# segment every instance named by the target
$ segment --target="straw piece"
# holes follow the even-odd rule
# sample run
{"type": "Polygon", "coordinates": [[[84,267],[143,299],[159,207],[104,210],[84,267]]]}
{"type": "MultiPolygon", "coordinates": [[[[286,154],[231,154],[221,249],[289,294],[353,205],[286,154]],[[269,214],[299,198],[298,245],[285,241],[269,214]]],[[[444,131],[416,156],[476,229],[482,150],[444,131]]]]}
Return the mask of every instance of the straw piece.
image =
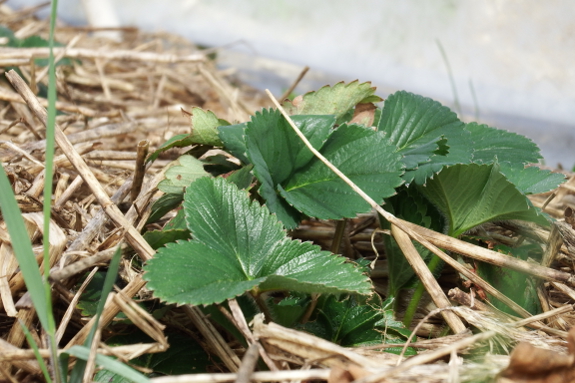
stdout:
{"type": "MultiPolygon", "coordinates": [[[[415,248],[408,235],[396,226],[392,224],[391,229],[392,234],[412,268],[427,290],[437,307],[441,309],[451,307],[451,304],[435,278],[415,248]]],[[[440,312],[449,326],[455,334],[466,331],[466,327],[458,316],[449,310],[445,310],[440,312]]]]}

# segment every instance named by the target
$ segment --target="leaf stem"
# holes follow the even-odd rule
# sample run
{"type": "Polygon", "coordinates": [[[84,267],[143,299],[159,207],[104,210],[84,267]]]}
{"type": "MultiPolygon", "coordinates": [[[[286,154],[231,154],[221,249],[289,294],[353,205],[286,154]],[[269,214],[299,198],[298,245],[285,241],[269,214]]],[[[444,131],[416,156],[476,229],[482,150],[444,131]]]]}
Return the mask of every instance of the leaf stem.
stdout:
{"type": "Polygon", "coordinates": [[[264,315],[266,322],[271,322],[272,320],[272,315],[265,301],[265,293],[260,292],[257,288],[253,289],[248,293],[254,298],[254,299],[257,305],[260,310],[264,315]]]}
{"type": "MultiPolygon", "coordinates": [[[[403,320],[404,325],[409,328],[413,320],[414,315],[421,300],[423,294],[425,290],[423,283],[419,281],[416,288],[411,300],[406,310],[403,320]]],[[[441,259],[437,256],[433,255],[428,265],[429,270],[433,274],[441,263],[441,259]]]]}
{"type": "Polygon", "coordinates": [[[332,241],[331,252],[335,254],[339,254],[340,253],[341,245],[345,231],[347,223],[347,219],[343,218],[345,219],[339,220],[337,222],[336,227],[333,239],[332,241]]]}

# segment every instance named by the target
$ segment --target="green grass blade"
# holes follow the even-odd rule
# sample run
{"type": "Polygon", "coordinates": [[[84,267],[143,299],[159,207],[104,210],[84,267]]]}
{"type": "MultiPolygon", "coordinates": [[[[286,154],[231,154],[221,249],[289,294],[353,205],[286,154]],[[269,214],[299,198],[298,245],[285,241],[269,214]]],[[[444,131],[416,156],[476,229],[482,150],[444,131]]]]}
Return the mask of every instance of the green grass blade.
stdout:
{"type": "Polygon", "coordinates": [[[56,96],[57,98],[56,87],[55,60],[53,49],[55,42],[54,38],[57,13],[58,0],[52,0],[49,31],[48,92],[48,102],[46,131],[45,168],[45,175],[43,197],[43,213],[44,219],[43,232],[44,284],[44,291],[47,309],[45,313],[47,322],[43,324],[47,334],[48,334],[52,360],[54,368],[54,378],[57,383],[62,382],[60,366],[58,366],[59,360],[57,350],[58,346],[55,335],[56,331],[56,325],[52,310],[51,287],[49,280],[50,264],[49,243],[50,221],[52,203],[53,161],[55,144],[56,96]]]}
{"type": "Polygon", "coordinates": [[[26,327],[21,319],[18,320],[22,329],[30,346],[33,350],[40,367],[47,382],[51,383],[52,381],[46,365],[44,359],[41,357],[38,346],[27,327],[26,327]]]}
{"type": "MultiPolygon", "coordinates": [[[[149,383],[150,381],[147,377],[128,366],[110,357],[102,355],[96,355],[96,363],[100,366],[118,375],[137,383],[149,383]]],[[[88,359],[90,351],[88,347],[76,345],[68,349],[67,353],[85,361],[88,359]]]]}
{"type": "MultiPolygon", "coordinates": [[[[89,350],[95,334],[101,314],[102,314],[108,296],[112,290],[118,272],[121,255],[121,249],[119,245],[116,251],[110,262],[103,285],[101,297],[96,312],[96,319],[84,344],[84,346],[89,350]]],[[[70,376],[70,382],[81,382],[83,378],[86,363],[85,359],[76,363],[70,376]]]]}
{"type": "Polygon", "coordinates": [[[23,218],[4,168],[0,165],[0,208],[7,226],[15,256],[22,272],[26,286],[29,292],[38,316],[43,327],[48,329],[48,304],[44,290],[42,279],[36,259],[32,249],[32,245],[30,239],[26,230],[23,218]]]}
{"type": "Polygon", "coordinates": [[[439,49],[448,73],[449,79],[451,86],[454,99],[454,107],[460,117],[462,115],[461,106],[459,100],[456,84],[454,79],[452,70],[446,53],[440,41],[436,40],[437,45],[439,49]]]}

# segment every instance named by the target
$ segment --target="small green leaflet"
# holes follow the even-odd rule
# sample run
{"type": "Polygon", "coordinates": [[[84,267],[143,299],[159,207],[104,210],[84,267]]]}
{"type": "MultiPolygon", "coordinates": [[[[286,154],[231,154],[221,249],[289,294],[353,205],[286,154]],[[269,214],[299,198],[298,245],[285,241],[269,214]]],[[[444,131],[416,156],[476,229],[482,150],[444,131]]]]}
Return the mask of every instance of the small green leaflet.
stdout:
{"type": "Polygon", "coordinates": [[[516,188],[526,195],[531,194],[543,193],[552,190],[556,188],[565,181],[565,175],[558,173],[554,173],[548,170],[542,169],[536,166],[521,168],[515,167],[506,163],[500,164],[500,171],[508,180],[514,184],[516,188]]]}
{"type": "Polygon", "coordinates": [[[414,181],[419,185],[424,184],[426,180],[445,166],[460,163],[467,163],[471,161],[472,146],[470,144],[470,133],[464,129],[464,123],[459,120],[456,115],[446,107],[431,99],[403,91],[392,94],[385,102],[377,128],[378,126],[378,131],[384,132],[389,140],[399,148],[399,152],[404,156],[403,160],[406,166],[406,171],[403,177],[406,183],[414,181]]]}
{"type": "Polygon", "coordinates": [[[482,165],[472,164],[447,167],[428,181],[426,187],[419,187],[419,191],[427,197],[447,218],[449,222],[448,235],[455,237],[476,226],[491,221],[516,219],[530,221],[543,225],[547,225],[547,221],[529,204],[525,196],[510,182],[500,173],[498,162],[490,165],[482,165]]]}
{"type": "Polygon", "coordinates": [[[289,239],[279,223],[266,208],[250,202],[247,193],[221,178],[213,179],[205,177],[197,180],[186,189],[184,200],[186,221],[194,239],[170,244],[160,249],[155,257],[145,267],[148,286],[158,298],[171,303],[203,305],[221,302],[256,288],[260,291],[279,290],[290,290],[311,293],[339,293],[348,292],[370,294],[371,286],[366,276],[351,264],[345,263],[345,258],[321,251],[319,247],[310,243],[289,239]]]}
{"type": "Polygon", "coordinates": [[[360,83],[356,80],[348,84],[342,82],[338,83],[333,86],[325,86],[317,91],[310,92],[291,101],[287,100],[282,105],[288,114],[293,115],[335,115],[337,123],[341,123],[340,119],[350,110],[360,103],[375,103],[383,101],[380,97],[374,95],[375,87],[372,87],[370,82],[360,83]]]}
{"type": "Polygon", "coordinates": [[[191,140],[194,144],[199,144],[213,146],[222,146],[222,143],[218,135],[218,127],[223,126],[230,125],[226,120],[218,119],[214,113],[210,111],[205,111],[197,107],[193,107],[191,113],[191,132],[190,136],[191,140]]]}
{"type": "Polygon", "coordinates": [[[222,119],[218,119],[214,113],[210,111],[205,111],[197,107],[193,107],[191,114],[191,134],[182,134],[174,136],[164,143],[147,158],[146,162],[154,161],[158,158],[160,154],[172,148],[179,147],[184,147],[192,145],[223,146],[218,134],[218,127],[230,125],[229,122],[222,119]]]}
{"type": "Polygon", "coordinates": [[[250,162],[246,155],[247,150],[246,146],[245,137],[246,122],[241,124],[232,125],[226,126],[222,126],[218,127],[218,134],[226,149],[229,152],[237,158],[244,164],[249,164],[250,162]]]}
{"type": "Polygon", "coordinates": [[[500,165],[500,172],[524,194],[533,194],[546,192],[554,189],[565,181],[565,177],[561,174],[541,169],[536,166],[525,167],[525,165],[538,162],[542,157],[536,144],[525,136],[475,123],[468,123],[464,128],[471,133],[471,139],[473,143],[473,162],[479,164],[489,164],[498,161],[500,165]]]}
{"type": "Polygon", "coordinates": [[[151,209],[152,211],[147,221],[147,224],[156,222],[160,219],[167,213],[173,209],[180,205],[183,199],[183,195],[182,191],[177,193],[170,193],[162,195],[161,197],[154,202],[151,209]]]}
{"type": "Polygon", "coordinates": [[[537,163],[542,157],[536,144],[531,140],[524,136],[504,130],[492,128],[486,125],[480,125],[474,122],[465,125],[465,130],[470,132],[473,145],[473,162],[479,164],[491,164],[496,157],[499,163],[522,164],[537,163]]]}
{"type": "Polygon", "coordinates": [[[204,170],[203,163],[194,157],[189,155],[182,155],[178,160],[171,164],[169,169],[165,173],[165,179],[158,184],[158,189],[166,193],[183,193],[185,187],[186,187],[196,179],[201,177],[208,176],[208,173],[204,170]]]}
{"type": "MultiPolygon", "coordinates": [[[[332,296],[320,297],[317,307],[312,317],[313,321],[309,322],[302,326],[304,330],[335,343],[345,347],[358,347],[386,343],[403,343],[410,333],[401,323],[393,320],[393,311],[390,305],[382,304],[378,296],[364,297],[351,295],[343,298],[332,296]]],[[[409,349],[407,355],[413,355],[415,350],[409,349]]]]}
{"type": "Polygon", "coordinates": [[[172,137],[161,145],[158,149],[148,156],[145,162],[153,162],[158,158],[160,154],[170,149],[177,147],[184,147],[192,145],[193,141],[189,134],[181,134],[172,137]]]}

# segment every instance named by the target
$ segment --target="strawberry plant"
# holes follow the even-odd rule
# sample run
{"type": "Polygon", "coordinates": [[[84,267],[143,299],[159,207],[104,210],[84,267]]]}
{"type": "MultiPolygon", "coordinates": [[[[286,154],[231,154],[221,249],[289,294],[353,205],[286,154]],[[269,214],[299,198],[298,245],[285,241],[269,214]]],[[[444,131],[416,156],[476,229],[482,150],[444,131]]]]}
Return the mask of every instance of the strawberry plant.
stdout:
{"type": "MultiPolygon", "coordinates": [[[[152,160],[169,147],[195,145],[203,153],[212,146],[222,147],[241,162],[241,169],[229,168],[226,172],[227,181],[202,176],[196,161],[180,160],[181,172],[189,165],[194,181],[170,181],[163,202],[171,201],[170,207],[183,199],[183,210],[155,238],[186,238],[160,248],[156,257],[145,266],[148,285],[157,297],[169,302],[209,305],[249,292],[257,298],[263,293],[277,290],[303,293],[352,294],[370,294],[370,285],[359,268],[310,244],[288,239],[285,229],[294,229],[305,216],[323,219],[340,219],[371,211],[371,207],[307,148],[278,110],[266,109],[256,113],[249,122],[232,125],[198,109],[192,113],[193,134],[177,137],[152,154],[152,160]],[[251,189],[251,203],[248,193],[233,185],[251,189]]],[[[323,88],[283,104],[312,146],[372,198],[399,217],[456,237],[479,225],[489,222],[516,219],[548,225],[547,218],[529,203],[526,195],[551,190],[563,182],[564,176],[527,165],[541,159],[537,146],[526,137],[478,124],[461,122],[455,113],[433,100],[402,91],[391,95],[380,109],[365,106],[381,100],[368,83],[351,82],[323,88]]],[[[414,285],[413,273],[391,236],[385,242],[390,271],[389,296],[393,297],[406,287],[414,285]]],[[[342,310],[342,302],[366,302],[364,298],[347,300],[323,300],[321,311],[342,310]]],[[[436,275],[441,268],[441,261],[420,247],[422,255],[436,275]]],[[[327,321],[325,333],[332,333],[340,324],[327,321]]],[[[263,310],[270,312],[264,300],[258,300],[263,310]]]]}

